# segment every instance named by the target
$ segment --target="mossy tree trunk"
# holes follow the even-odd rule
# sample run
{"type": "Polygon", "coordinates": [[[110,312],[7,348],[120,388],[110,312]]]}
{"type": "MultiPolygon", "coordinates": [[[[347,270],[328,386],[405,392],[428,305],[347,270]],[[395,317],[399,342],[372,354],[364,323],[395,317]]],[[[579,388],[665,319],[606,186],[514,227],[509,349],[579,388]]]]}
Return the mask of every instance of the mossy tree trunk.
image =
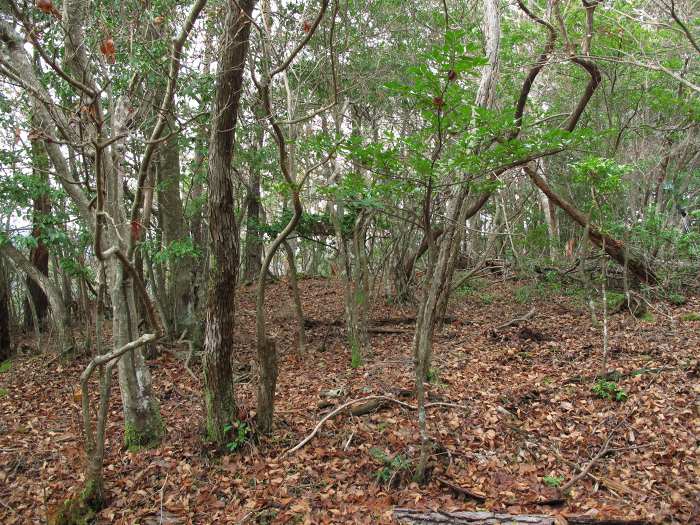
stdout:
{"type": "Polygon", "coordinates": [[[231,363],[234,340],[234,309],[235,291],[238,275],[239,252],[238,231],[235,218],[231,168],[234,140],[250,33],[250,18],[256,0],[242,0],[237,3],[228,3],[219,46],[219,54],[213,110],[213,120],[209,154],[209,191],[208,208],[210,239],[210,253],[214,260],[210,277],[204,345],[203,365],[204,373],[207,435],[210,440],[222,448],[226,443],[227,426],[237,418],[237,408],[235,399],[231,363]]]}

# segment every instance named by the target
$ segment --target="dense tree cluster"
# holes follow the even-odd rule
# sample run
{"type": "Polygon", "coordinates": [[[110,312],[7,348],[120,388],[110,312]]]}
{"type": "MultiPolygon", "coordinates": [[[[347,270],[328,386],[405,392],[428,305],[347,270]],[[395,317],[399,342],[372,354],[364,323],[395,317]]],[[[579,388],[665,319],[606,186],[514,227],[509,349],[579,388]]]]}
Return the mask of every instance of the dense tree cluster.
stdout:
{"type": "Polygon", "coordinates": [[[104,497],[103,457],[112,369],[117,368],[128,447],[152,446],[162,440],[164,428],[146,359],[159,339],[188,340],[202,359],[207,439],[223,448],[238,414],[232,367],[236,288],[243,282],[256,286],[257,431],[273,433],[278,346],[270,335],[264,308],[267,282],[287,274],[294,290],[299,350],[305,349],[304,318],[296,274],[334,276],[344,287],[348,366],[359,366],[369,350],[368,306],[375,301],[412,304],[417,313],[414,342],[415,376],[422,451],[416,477],[423,477],[428,449],[423,382],[430,369],[433,336],[447,315],[451,293],[484,268],[550,275],[580,275],[591,289],[617,286],[631,308],[634,296],[676,297],[698,280],[700,245],[700,5],[694,0],[637,0],[622,2],[592,0],[442,1],[172,1],[0,0],[0,316],[0,362],[14,353],[12,334],[24,329],[55,341],[60,358],[91,357],[81,381],[87,472],[81,507],[99,507],[104,497]],[[90,406],[91,377],[99,371],[99,406],[90,406]]]}

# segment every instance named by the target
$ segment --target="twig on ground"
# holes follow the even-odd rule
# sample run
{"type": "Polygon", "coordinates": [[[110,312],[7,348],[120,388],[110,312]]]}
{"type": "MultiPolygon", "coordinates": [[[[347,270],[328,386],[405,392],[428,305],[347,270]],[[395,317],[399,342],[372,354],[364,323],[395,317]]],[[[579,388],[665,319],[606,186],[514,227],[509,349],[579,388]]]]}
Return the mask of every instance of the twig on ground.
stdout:
{"type": "MultiPolygon", "coordinates": [[[[325,422],[337,415],[346,409],[356,404],[373,400],[381,400],[394,403],[411,410],[418,410],[415,406],[398,400],[392,397],[379,395],[381,396],[370,396],[349,401],[334,410],[330,412],[321,419],[311,433],[296,445],[281,454],[280,459],[299,450],[314,438],[325,422]]],[[[450,403],[436,402],[425,404],[426,408],[438,406],[443,406],[468,410],[465,406],[450,403]]]]}
{"type": "Polygon", "coordinates": [[[162,525],[163,523],[163,508],[164,492],[168,479],[169,472],[168,474],[167,472],[162,486],[160,490],[160,524],[162,525]]]}
{"type": "Polygon", "coordinates": [[[497,331],[510,326],[520,324],[518,323],[527,321],[532,318],[535,313],[535,308],[533,308],[522,316],[520,316],[491,328],[491,331],[497,331]]]}

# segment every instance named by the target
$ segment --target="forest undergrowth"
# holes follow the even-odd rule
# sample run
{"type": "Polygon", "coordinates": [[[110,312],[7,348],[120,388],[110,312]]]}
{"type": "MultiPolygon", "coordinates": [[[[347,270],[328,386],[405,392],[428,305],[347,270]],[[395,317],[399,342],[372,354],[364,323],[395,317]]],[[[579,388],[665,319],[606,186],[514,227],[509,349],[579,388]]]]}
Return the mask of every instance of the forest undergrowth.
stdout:
{"type": "MultiPolygon", "coordinates": [[[[603,347],[602,322],[595,323],[580,296],[524,282],[483,281],[460,290],[453,302],[449,322],[436,336],[427,400],[437,404],[429,409],[428,426],[434,445],[427,485],[411,481],[419,445],[415,412],[397,403],[378,403],[369,414],[354,415],[348,410],[328,420],[306,446],[293,453],[284,454],[308,435],[326,413],[350,400],[383,394],[415,406],[411,345],[415,313],[411,308],[378,304],[372,308],[371,352],[353,369],[344,336],[342,285],[333,280],[304,279],[300,282],[309,343],[301,356],[295,349],[294,307],[285,281],[270,286],[268,297],[269,328],[281,354],[275,430],[271,436],[258,439],[250,434],[255,403],[254,289],[243,287],[237,297],[237,347],[235,351],[241,421],[231,434],[230,454],[221,456],[203,444],[201,382],[190,376],[184,367],[185,345],[164,347],[150,363],[168,437],[157,449],[125,451],[119,386],[114,384],[107,436],[106,485],[109,505],[97,516],[100,523],[390,523],[393,507],[436,508],[443,511],[488,509],[520,513],[651,519],[663,523],[700,523],[700,360],[700,300],[696,297],[679,306],[655,302],[641,320],[627,313],[610,314],[608,373],[599,378],[603,347]],[[528,320],[500,326],[533,310],[528,320]]],[[[44,523],[58,505],[79,490],[83,467],[78,378],[87,363],[87,356],[68,363],[27,351],[36,342],[24,340],[25,353],[0,367],[0,523],[44,523]]],[[[191,366],[199,377],[199,362],[191,366]]]]}

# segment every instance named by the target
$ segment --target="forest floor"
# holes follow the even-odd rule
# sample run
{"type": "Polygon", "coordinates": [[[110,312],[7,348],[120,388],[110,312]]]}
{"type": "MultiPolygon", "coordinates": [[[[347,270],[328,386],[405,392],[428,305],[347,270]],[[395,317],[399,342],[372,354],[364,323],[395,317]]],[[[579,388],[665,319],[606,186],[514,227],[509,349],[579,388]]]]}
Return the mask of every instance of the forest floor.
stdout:
{"type": "MultiPolygon", "coordinates": [[[[419,444],[415,412],[393,403],[373,413],[355,417],[345,412],[328,421],[305,447],[282,458],[282,453],[302,440],[331,408],[353,399],[374,395],[398,396],[413,388],[411,309],[377,304],[373,309],[372,349],[361,367],[353,369],[343,335],[343,291],[339,282],[308,278],[300,282],[308,324],[308,346],[301,356],[295,349],[291,299],[285,282],[268,288],[270,331],[281,354],[274,435],[245,444],[240,452],[217,457],[202,441],[202,385],[187,373],[179,356],[168,350],[150,363],[168,435],[159,448],[134,452],[124,450],[120,396],[115,385],[112,397],[105,472],[110,505],[100,513],[100,523],[390,523],[393,506],[450,510],[489,509],[520,513],[651,519],[663,523],[700,523],[700,321],[687,314],[700,313],[700,299],[692,298],[684,306],[654,305],[651,319],[639,320],[626,313],[609,316],[610,368],[619,372],[615,382],[622,401],[602,398],[593,391],[602,356],[602,327],[594,324],[582,300],[523,282],[488,282],[456,298],[450,312],[453,321],[436,335],[428,399],[465,407],[437,406],[429,409],[427,426],[436,444],[429,482],[421,487],[410,479],[419,444]],[[532,309],[536,312],[528,322],[494,331],[490,329],[532,309]],[[598,458],[562,497],[555,486],[564,486],[593,459],[598,458]]],[[[53,508],[80,489],[83,462],[79,404],[73,393],[87,357],[66,364],[43,354],[15,358],[0,371],[0,523],[44,523],[53,508]]],[[[236,354],[241,375],[237,395],[244,414],[254,411],[254,307],[253,288],[242,287],[237,301],[238,339],[236,354]]],[[[400,398],[415,405],[411,395],[400,398]]]]}

